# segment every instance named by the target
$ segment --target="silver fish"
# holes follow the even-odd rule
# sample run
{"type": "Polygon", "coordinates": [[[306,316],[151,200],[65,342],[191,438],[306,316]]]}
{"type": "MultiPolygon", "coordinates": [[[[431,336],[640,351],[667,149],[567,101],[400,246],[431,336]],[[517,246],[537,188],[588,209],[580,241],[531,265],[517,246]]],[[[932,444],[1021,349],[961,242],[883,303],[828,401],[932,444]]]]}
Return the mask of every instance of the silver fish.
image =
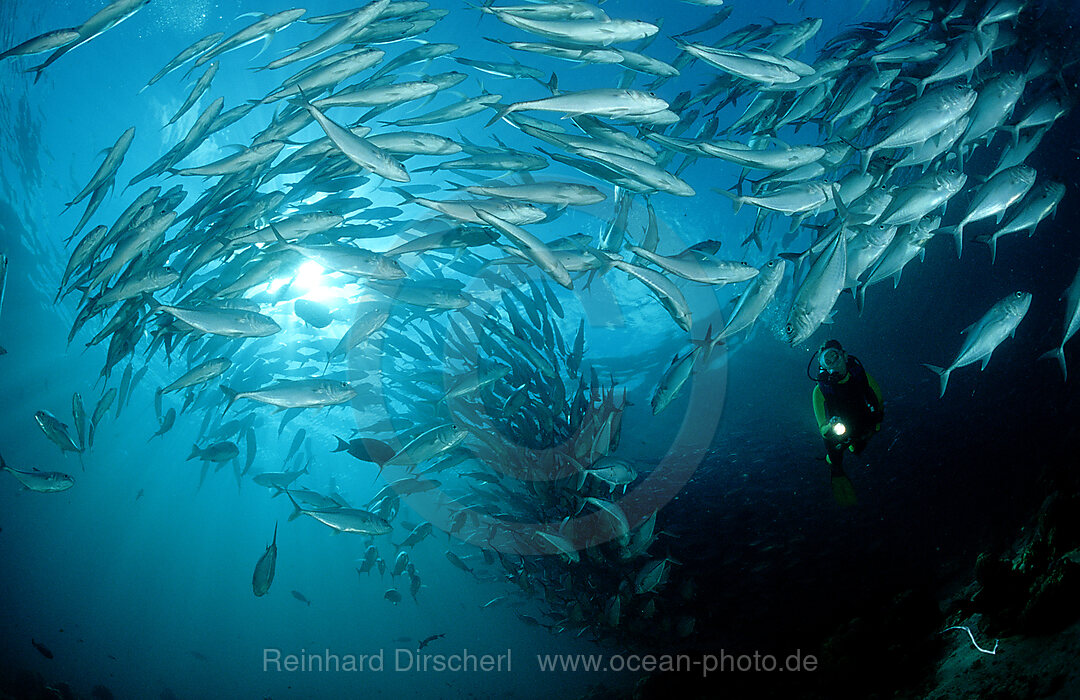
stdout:
{"type": "Polygon", "coordinates": [[[739,299],[725,326],[717,335],[715,341],[717,343],[752,326],[774,297],[784,276],[785,262],[782,258],[775,258],[765,263],[760,269],[759,275],[753,280],[739,299]]]}
{"type": "Polygon", "coordinates": [[[232,366],[232,361],[225,357],[218,357],[206,361],[196,366],[168,385],[162,388],[162,393],[168,393],[207,382],[221,375],[232,366]]]}
{"type": "Polygon", "coordinates": [[[71,488],[74,484],[74,477],[58,472],[44,472],[34,469],[30,472],[15,469],[6,464],[0,455],[0,471],[7,471],[29,490],[41,493],[51,493],[63,491],[71,488]]]}
{"type": "Polygon", "coordinates": [[[1063,298],[1066,303],[1064,330],[1060,346],[1043,354],[1040,359],[1054,358],[1058,360],[1063,374],[1063,379],[1067,381],[1067,370],[1063,347],[1075,335],[1080,326],[1080,268],[1073,281],[1066,290],[1063,298]]]}
{"type": "Polygon", "coordinates": [[[202,53],[221,40],[224,36],[224,32],[218,32],[209,35],[198,40],[183,50],[171,60],[157,73],[152,77],[140,92],[151,86],[168,74],[188,61],[202,53]]]}
{"type": "Polygon", "coordinates": [[[833,240],[818,256],[798,290],[783,331],[789,343],[794,346],[806,340],[825,320],[835,303],[845,285],[847,254],[845,237],[843,230],[838,230],[833,236],[833,240]]]}
{"type": "Polygon", "coordinates": [[[300,380],[282,380],[261,389],[248,391],[235,391],[223,385],[222,389],[228,397],[226,412],[236,400],[244,398],[281,408],[304,408],[336,405],[349,402],[357,396],[357,391],[346,382],[324,379],[302,379],[300,380]]]}
{"type": "Polygon", "coordinates": [[[1017,291],[998,302],[978,321],[965,329],[966,339],[956,358],[946,369],[928,364],[924,365],[941,377],[940,396],[944,396],[949,377],[954,370],[981,360],[981,370],[986,367],[994,350],[1005,340],[1014,335],[1017,327],[1029,309],[1032,297],[1030,293],[1017,291]]]}
{"type": "Polygon", "coordinates": [[[35,412],[34,419],[46,437],[60,448],[63,453],[69,451],[79,453],[83,451],[81,447],[75,444],[68,432],[68,427],[47,411],[42,410],[35,412]]]}
{"type": "Polygon", "coordinates": [[[188,308],[163,305],[155,309],[173,316],[180,321],[202,332],[234,338],[245,337],[264,337],[280,332],[281,328],[273,319],[257,312],[222,308],[188,308]]]}
{"type": "Polygon", "coordinates": [[[35,54],[62,48],[78,40],[81,36],[78,30],[74,28],[65,28],[47,32],[27,40],[1,53],[0,60],[11,57],[35,54]]]}
{"type": "Polygon", "coordinates": [[[966,225],[972,222],[996,216],[999,222],[1007,209],[1022,198],[1033,186],[1036,176],[1036,171],[1028,165],[1017,165],[1002,171],[992,177],[981,186],[971,202],[963,218],[952,230],[955,240],[958,258],[962,254],[963,232],[966,225]]]}

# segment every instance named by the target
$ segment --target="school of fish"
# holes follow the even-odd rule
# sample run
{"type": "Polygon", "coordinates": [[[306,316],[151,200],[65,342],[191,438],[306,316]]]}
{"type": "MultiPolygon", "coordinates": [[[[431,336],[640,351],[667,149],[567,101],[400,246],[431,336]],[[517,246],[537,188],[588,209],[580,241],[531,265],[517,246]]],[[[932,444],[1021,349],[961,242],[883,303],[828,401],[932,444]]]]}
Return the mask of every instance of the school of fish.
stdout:
{"type": "MultiPolygon", "coordinates": [[[[1040,4],[1023,0],[906,1],[885,21],[864,21],[822,41],[820,19],[730,27],[732,4],[685,0],[676,21],[618,16],[619,2],[539,1],[516,4],[376,0],[354,9],[317,17],[298,8],[260,17],[231,34],[224,27],[184,48],[148,80],[146,91],[186,66],[193,86],[167,123],[191,122],[185,136],[117,188],[135,128],[125,129],[68,207],[88,203],[68,241],[72,252],[58,283],[57,302],[78,305],[69,339],[107,347],[101,377],[108,386],[88,417],[79,394],[72,396],[72,428],[44,409],[34,419],[61,451],[82,454],[92,447],[96,428],[114,405],[118,416],[151,366],[170,377],[153,397],[162,436],[186,415],[202,415],[189,460],[201,464],[201,480],[230,464],[238,484],[252,483],[324,527],[366,538],[358,576],[392,575],[383,597],[394,604],[423,592],[424,541],[446,532],[445,559],[464,576],[514,585],[484,607],[530,600],[535,613],[518,613],[524,623],[580,636],[693,636],[695,583],[665,554],[656,512],[625,512],[618,498],[653,468],[619,452],[623,415],[637,401],[588,361],[585,321],[569,305],[605,277],[621,275],[655,298],[687,342],[668,367],[639,368],[657,378],[648,406],[657,414],[672,404],[719,345],[750,333],[768,308],[782,308],[777,335],[794,347],[809,340],[848,291],[861,313],[941,234],[962,255],[971,239],[988,244],[992,264],[1017,232],[1032,235],[1065,197],[1066,187],[1024,163],[1073,102],[1055,55],[1027,41],[1040,4]],[[740,248],[709,238],[687,244],[666,235],[655,205],[673,197],[755,211],[740,248]],[[319,459],[386,483],[373,497],[312,490],[302,484],[319,459]],[[483,61],[439,31],[449,13],[474,15],[480,35],[513,59],[483,61]],[[282,77],[269,94],[215,96],[215,78],[229,63],[282,77]],[[337,446],[295,429],[284,464],[263,457],[256,441],[280,440],[291,420],[317,411],[337,446]],[[723,326],[702,328],[682,290],[701,284],[736,302],[723,326]],[[237,123],[257,126],[256,136],[227,155],[206,156],[202,145],[237,123]],[[593,233],[567,231],[569,212],[614,210],[606,226],[593,233]],[[128,203],[119,218],[84,231],[113,189],[128,203]],[[244,46],[269,40],[291,46],[269,62],[244,58],[244,46]],[[447,136],[463,123],[482,128],[483,143],[447,136]],[[534,96],[515,102],[494,92],[502,80],[534,96]],[[311,274],[334,293],[305,299],[311,274]],[[691,90],[671,89],[690,74],[706,80],[691,90]],[[628,222],[643,209],[648,225],[640,232],[628,222]]],[[[938,372],[943,395],[952,371],[990,356],[1020,326],[1033,297],[1019,289],[973,320],[955,360],[938,372]]],[[[0,54],[0,59],[51,52],[33,74],[140,11],[149,0],[116,0],[79,27],[49,31],[0,54]]],[[[1065,346],[1080,326],[1080,272],[1067,291],[1062,343],[1048,352],[1066,373],[1065,346]]],[[[18,470],[0,465],[35,492],[61,492],[75,483],[67,474],[18,470]]],[[[278,552],[276,529],[252,576],[255,596],[269,593],[278,552]]],[[[0,305],[8,262],[0,255],[0,305]]]]}

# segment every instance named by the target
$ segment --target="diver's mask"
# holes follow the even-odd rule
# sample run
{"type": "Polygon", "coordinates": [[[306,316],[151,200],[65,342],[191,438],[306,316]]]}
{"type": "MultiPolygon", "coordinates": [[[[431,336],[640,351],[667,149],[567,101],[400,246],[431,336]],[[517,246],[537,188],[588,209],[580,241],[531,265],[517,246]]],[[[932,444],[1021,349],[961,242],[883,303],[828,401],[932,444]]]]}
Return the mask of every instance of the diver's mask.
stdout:
{"type": "Polygon", "coordinates": [[[808,374],[813,380],[833,383],[840,381],[847,373],[847,354],[836,340],[830,340],[825,342],[815,356],[808,367],[808,374]],[[816,366],[816,376],[810,374],[810,367],[816,366]]]}

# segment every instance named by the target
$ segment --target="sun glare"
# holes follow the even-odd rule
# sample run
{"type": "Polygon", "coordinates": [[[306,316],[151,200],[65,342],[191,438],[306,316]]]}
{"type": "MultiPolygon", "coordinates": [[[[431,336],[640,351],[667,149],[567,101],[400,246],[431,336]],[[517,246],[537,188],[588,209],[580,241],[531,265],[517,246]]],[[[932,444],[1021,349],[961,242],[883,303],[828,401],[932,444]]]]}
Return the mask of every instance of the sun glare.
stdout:
{"type": "Polygon", "coordinates": [[[297,287],[305,291],[311,291],[323,287],[322,277],[324,270],[322,266],[313,261],[306,261],[298,267],[295,283],[297,287]]]}

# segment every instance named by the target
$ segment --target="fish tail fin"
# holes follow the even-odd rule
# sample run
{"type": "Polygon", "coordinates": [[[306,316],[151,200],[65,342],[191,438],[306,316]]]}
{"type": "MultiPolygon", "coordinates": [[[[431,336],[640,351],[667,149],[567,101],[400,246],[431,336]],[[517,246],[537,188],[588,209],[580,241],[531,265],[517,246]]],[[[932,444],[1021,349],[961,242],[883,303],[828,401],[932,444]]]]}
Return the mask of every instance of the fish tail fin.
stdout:
{"type": "Polygon", "coordinates": [[[23,72],[31,73],[35,73],[34,80],[35,85],[39,81],[44,71],[46,64],[41,64],[41,65],[29,68],[23,72]]]}
{"type": "MultiPolygon", "coordinates": [[[[1040,356],[1039,359],[1045,359],[1056,358],[1060,365],[1063,375],[1063,380],[1067,382],[1067,369],[1063,346],[1059,346],[1059,347],[1049,351],[1040,356]]],[[[3,466],[2,458],[0,458],[0,468],[4,467],[3,466]]]]}
{"type": "Polygon", "coordinates": [[[733,204],[733,210],[736,214],[741,210],[743,203],[741,196],[732,193],[726,190],[718,188],[713,188],[714,191],[723,196],[731,200],[733,204]]]}
{"type": "Polygon", "coordinates": [[[874,146],[861,150],[862,156],[860,165],[861,169],[861,174],[866,174],[870,163],[875,152],[874,146]]]}
{"type": "Polygon", "coordinates": [[[226,396],[228,400],[225,408],[223,414],[227,412],[238,398],[239,392],[221,384],[221,389],[226,396]]]}
{"type": "Polygon", "coordinates": [[[946,390],[948,379],[952,370],[924,363],[924,366],[940,376],[940,391],[939,398],[943,396],[946,390]]]}
{"type": "Polygon", "coordinates": [[[995,235],[991,235],[986,242],[989,245],[991,254],[991,264],[993,265],[996,261],[996,243],[999,237],[995,235]]]}
{"type": "Polygon", "coordinates": [[[391,187],[390,189],[400,196],[403,200],[402,204],[406,204],[414,202],[417,198],[405,190],[401,188],[397,187],[391,187]]]}
{"type": "Polygon", "coordinates": [[[338,443],[335,449],[332,450],[332,452],[336,452],[347,451],[349,448],[349,444],[338,436],[334,436],[338,443]]]}
{"type": "Polygon", "coordinates": [[[201,451],[197,444],[193,444],[191,452],[185,461],[189,461],[199,455],[201,451]]]}
{"type": "Polygon", "coordinates": [[[1020,128],[1018,125],[1001,126],[1001,130],[1007,131],[1011,133],[1012,141],[1012,145],[1014,148],[1017,147],[1019,142],[1020,128]]]}
{"type": "Polygon", "coordinates": [[[958,258],[962,257],[963,237],[963,232],[964,224],[962,223],[956,226],[943,228],[939,232],[946,233],[951,232],[954,237],[954,240],[958,258]]]}
{"type": "Polygon", "coordinates": [[[287,487],[282,489],[294,506],[296,512],[292,515],[295,517],[290,517],[290,521],[303,512],[299,505],[296,501],[287,487]]]}
{"type": "Polygon", "coordinates": [[[742,241],[741,245],[744,246],[752,242],[755,243],[758,249],[762,251],[762,242],[760,236],[760,232],[754,228],[747,237],[742,241]]]}
{"type": "Polygon", "coordinates": [[[558,76],[556,72],[552,72],[551,76],[548,81],[542,83],[553,95],[559,93],[558,84],[558,76]]]}
{"type": "Polygon", "coordinates": [[[485,126],[486,129],[498,121],[506,117],[509,113],[513,111],[513,105],[492,105],[492,107],[496,109],[496,114],[489,120],[485,126]]]}
{"type": "Polygon", "coordinates": [[[900,76],[897,80],[911,85],[915,88],[916,94],[916,99],[921,97],[927,84],[925,80],[908,76],[900,76]]]}
{"type": "Polygon", "coordinates": [[[691,339],[691,343],[702,350],[701,361],[706,363],[715,344],[712,337],[712,332],[713,328],[711,324],[707,327],[706,335],[700,340],[695,340],[691,339]]]}

